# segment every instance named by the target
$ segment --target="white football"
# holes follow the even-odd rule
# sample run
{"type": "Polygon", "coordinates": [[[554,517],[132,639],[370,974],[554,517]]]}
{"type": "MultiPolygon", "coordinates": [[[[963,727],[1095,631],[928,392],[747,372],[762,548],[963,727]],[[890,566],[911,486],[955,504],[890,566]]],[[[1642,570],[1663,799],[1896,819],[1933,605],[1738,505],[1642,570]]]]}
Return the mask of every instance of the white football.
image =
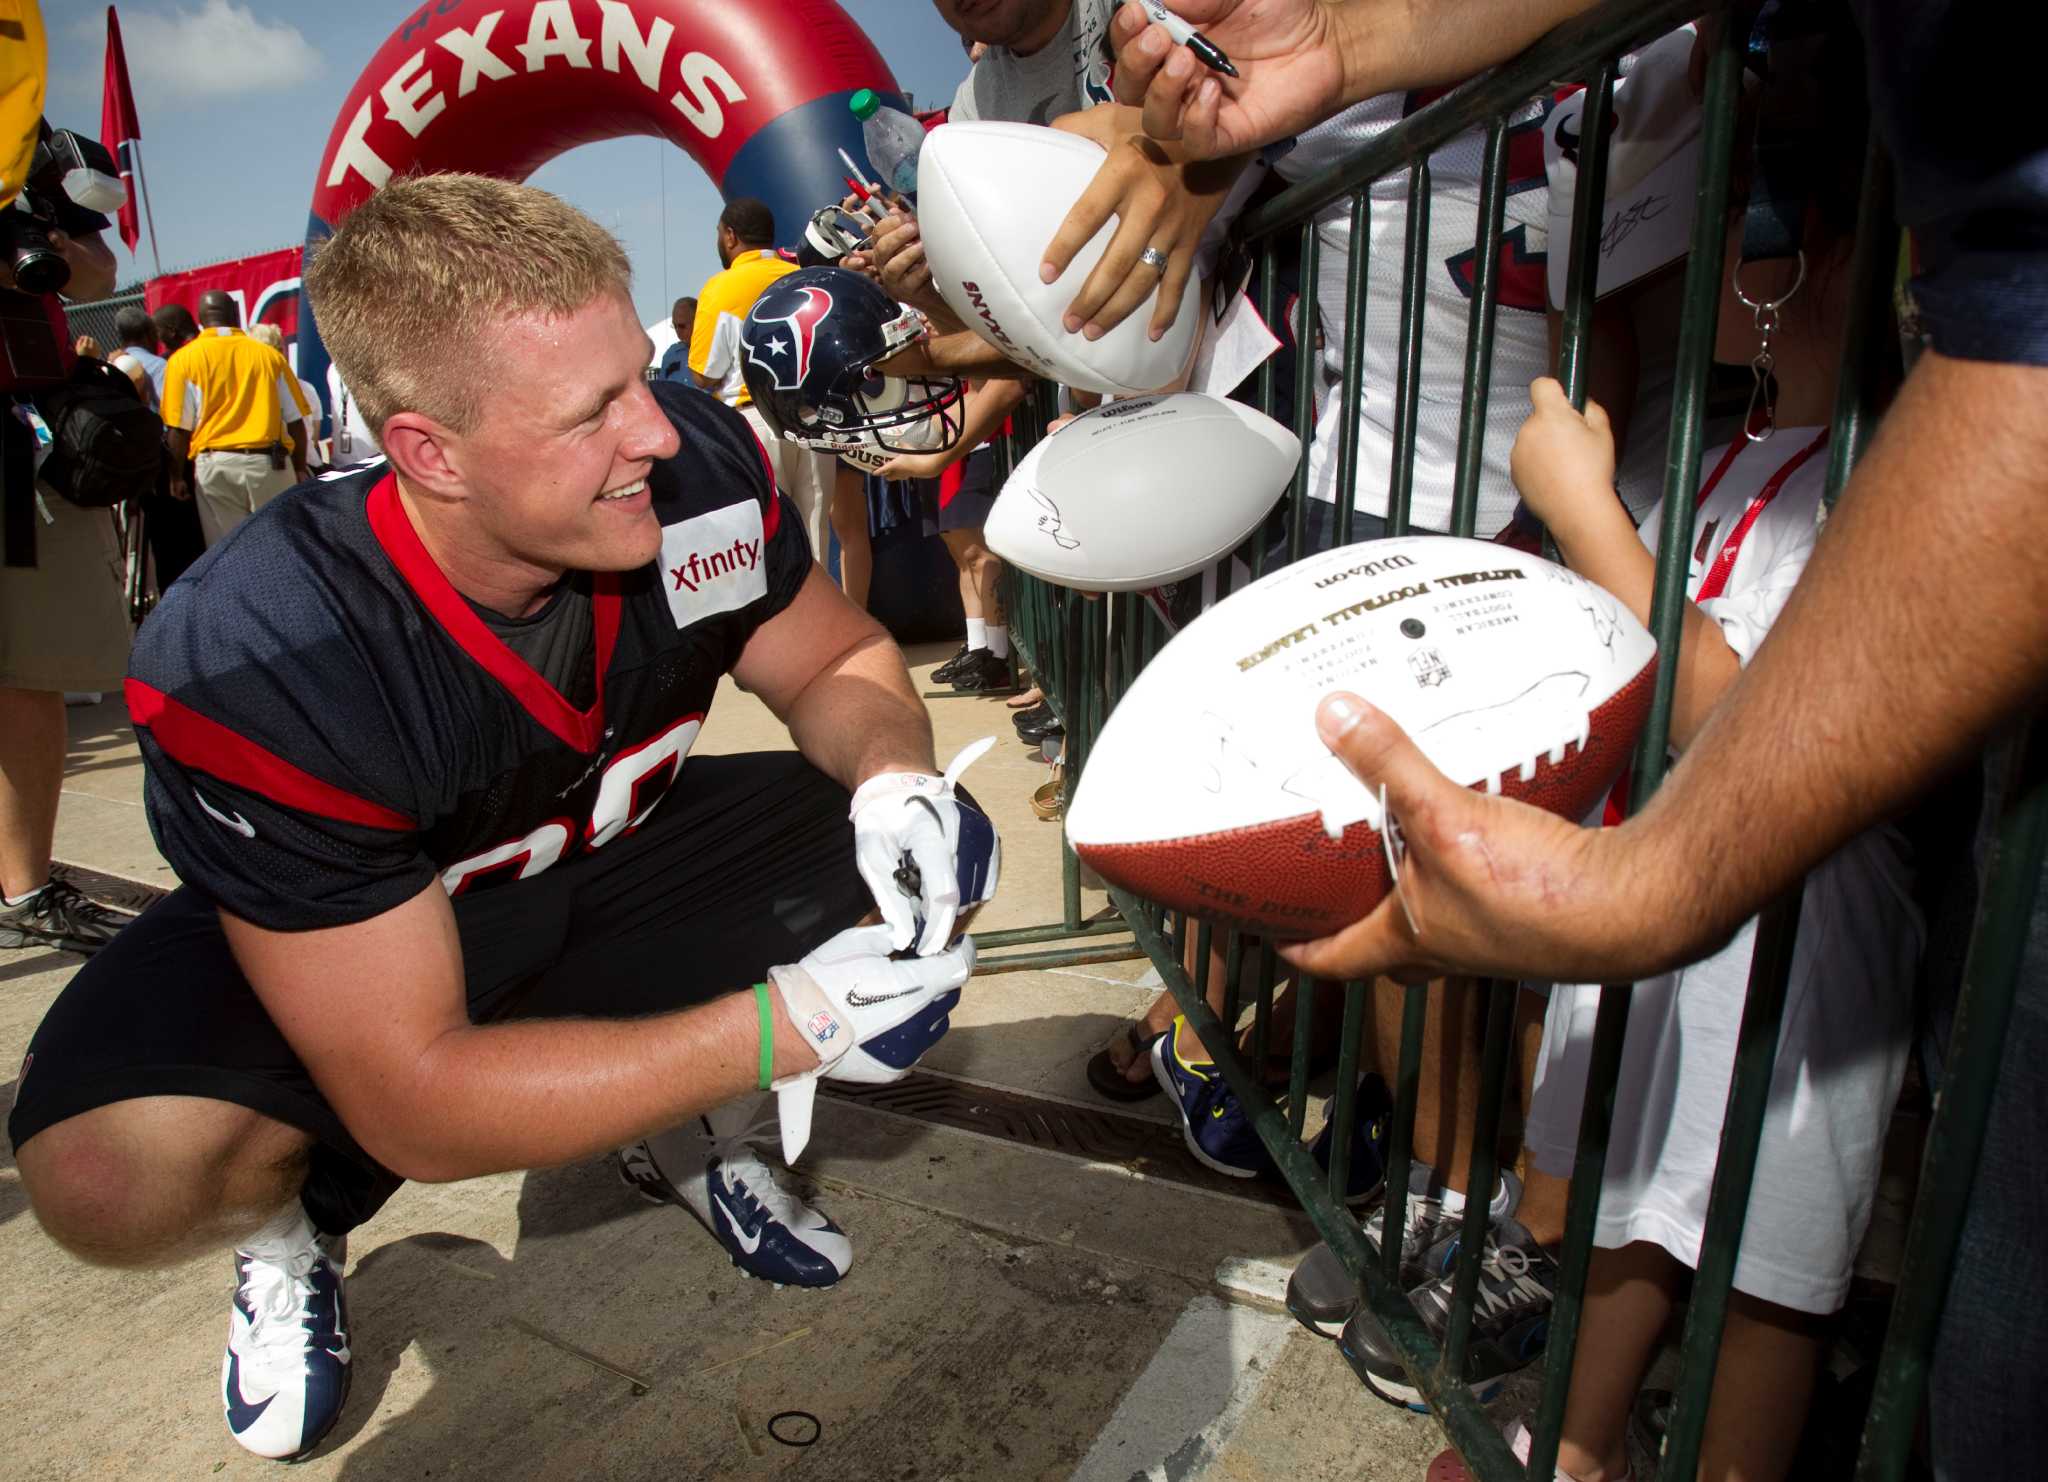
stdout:
{"type": "Polygon", "coordinates": [[[1076,854],[1113,885],[1207,918],[1283,937],[1322,936],[1367,914],[1393,883],[1377,798],[1321,743],[1313,718],[1321,698],[1339,689],[1355,692],[1391,716],[1453,781],[1525,800],[1576,820],[1597,805],[1622,770],[1649,706],[1658,656],[1653,638],[1615,596],[1562,567],[1502,546],[1436,535],[1365,542],[1306,557],[1229,596],[1172,638],[1123,695],[1090,752],[1065,821],[1076,854]]]}
{"type": "Polygon", "coordinates": [[[1218,397],[1186,392],[1112,402],[1080,416],[1034,446],[1008,479],[990,512],[983,534],[990,549],[1019,569],[1056,584],[1092,591],[1139,590],[1188,576],[1219,560],[1254,530],[1284,490],[1297,465],[1300,444],[1292,432],[1254,409],[1218,397]]]}
{"type": "Polygon", "coordinates": [[[1106,157],[1099,145],[1047,126],[963,121],[933,129],[923,143],[918,166],[918,221],[934,283],[954,313],[1007,356],[1062,384],[1096,392],[1123,394],[1150,392],[1173,381],[1189,362],[1199,321],[1199,284],[1190,283],[1170,332],[1155,342],[1149,336],[1150,300],[1094,342],[1063,328],[1065,310],[1104,254],[1116,228],[1113,218],[1082,248],[1059,279],[1048,286],[1038,276],[1045,248],[1106,157]]]}

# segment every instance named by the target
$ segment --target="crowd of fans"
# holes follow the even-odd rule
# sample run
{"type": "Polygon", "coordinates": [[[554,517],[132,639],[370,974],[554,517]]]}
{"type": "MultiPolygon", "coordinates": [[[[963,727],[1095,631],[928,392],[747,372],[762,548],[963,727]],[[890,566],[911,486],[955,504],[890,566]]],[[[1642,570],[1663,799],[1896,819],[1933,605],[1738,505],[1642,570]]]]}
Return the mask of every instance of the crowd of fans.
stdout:
{"type": "MultiPolygon", "coordinates": [[[[1705,62],[1718,28],[1683,30],[1624,59],[1609,150],[1600,296],[1590,330],[1592,399],[1581,414],[1547,375],[1555,357],[1578,151],[1578,102],[1567,89],[1511,113],[1505,240],[1483,436],[1476,534],[1529,545],[1547,528],[1566,563],[1605,585],[1648,621],[1705,62]]],[[[1832,1317],[1846,1302],[1916,1021],[1916,992],[1953,993],[1954,965],[1923,960],[1927,912],[1969,862],[1960,848],[1935,848],[1912,814],[1874,818],[1807,857],[1801,932],[1703,1453],[1703,1477],[1791,1475],[1832,1317]]],[[[1711,420],[1695,523],[1671,745],[1683,759],[1786,609],[1817,543],[1870,109],[1860,39],[1846,6],[1786,7],[1756,39],[1764,101],[1743,109],[1716,362],[1755,368],[1755,395],[1711,420]],[[1789,247],[1768,241],[1790,195],[1789,247]]],[[[1196,247],[1261,187],[1311,178],[1408,116],[1461,74],[1452,58],[1385,89],[1361,85],[1310,115],[1316,90],[1250,89],[1245,104],[1143,17],[1097,0],[966,8],[936,0],[942,15],[985,49],[951,115],[1053,123],[1104,142],[1128,253],[1085,286],[1067,328],[1091,336],[1144,304],[1165,324],[1179,290],[1213,287],[1196,247]],[[1119,43],[1123,103],[1102,100],[1119,43]],[[1290,128],[1261,119],[1252,99],[1288,110],[1290,128]],[[1163,272],[1135,258],[1146,243],[1169,255],[1163,272]],[[1161,190],[1143,198],[1129,182],[1147,168],[1161,190]]],[[[1576,1482],[1627,1478],[1630,1416],[1699,1252],[1757,924],[1726,920],[1717,950],[1667,952],[1635,989],[1586,1310],[1558,1464],[1576,1482]]],[[[1370,244],[1351,243],[1348,199],[1322,209],[1314,313],[1274,328],[1316,361],[1307,530],[1311,550],[1333,542],[1344,503],[1353,540],[1386,534],[1407,200],[1398,174],[1370,186],[1370,244]],[[1344,385],[1346,285],[1353,246],[1369,249],[1361,380],[1344,385]],[[1359,426],[1355,483],[1337,488],[1337,432],[1349,418],[1359,426]]],[[[1524,978],[1516,1019],[1525,1149],[1495,1184],[1468,1378],[1482,1394],[1542,1352],[1598,989],[1524,978]]],[[[1433,1331],[1446,1330],[1478,1083],[1477,989],[1454,976],[1433,982],[1404,1248],[1406,1285],[1433,1331]]],[[[1484,140],[1478,129],[1433,154],[1411,527],[1449,532],[1484,140]]],[[[1090,1081],[1111,1100],[1172,1095],[1196,1157],[1235,1177],[1269,1173],[1268,1157],[1198,1036],[1164,996],[1090,1063],[1090,1081]]],[[[1289,1299],[1389,1400],[1418,1402],[1396,1351],[1327,1247],[1298,1270],[1289,1299]]],[[[962,328],[932,291],[913,214],[899,208],[854,261],[930,317],[936,339],[962,328]]],[[[1382,979],[1353,1169],[1382,1137],[1400,994],[1382,979]]],[[[1310,6],[1262,17],[1222,3],[1202,8],[1277,80],[1310,6]]],[[[1104,221],[1084,203],[1046,253],[1050,273],[1104,221]]],[[[1305,966],[1394,966],[1326,942],[1294,953],[1305,966]]],[[[1207,963],[1185,963],[1220,1011],[1226,990],[1221,944],[1207,963]]],[[[1477,66],[1529,37],[1514,33],[1462,48],[1477,66]]],[[[1361,1206],[1376,1192],[1361,1174],[1349,1194],[1361,1206]]],[[[1295,985],[1280,995],[1282,1035],[1295,985]]],[[[1364,1226],[1377,1246],[1383,1210],[1364,1226]]]]}

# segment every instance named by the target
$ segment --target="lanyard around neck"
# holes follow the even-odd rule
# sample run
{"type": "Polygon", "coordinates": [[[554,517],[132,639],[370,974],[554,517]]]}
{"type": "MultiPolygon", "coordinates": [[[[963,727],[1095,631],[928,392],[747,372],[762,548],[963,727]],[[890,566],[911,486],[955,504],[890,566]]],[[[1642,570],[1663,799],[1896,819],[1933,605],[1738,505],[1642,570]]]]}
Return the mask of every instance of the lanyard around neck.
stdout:
{"type": "MultiPolygon", "coordinates": [[[[1829,432],[1824,427],[1809,443],[1779,468],[1750,501],[1744,513],[1724,542],[1691,600],[1697,603],[1715,599],[1723,594],[1744,540],[1764,510],[1775,499],[1791,476],[1828,442],[1829,432]]],[[[1696,508],[1703,507],[1733,463],[1750,445],[1748,439],[1738,436],[1731,444],[1696,496],[1696,508]]]]}

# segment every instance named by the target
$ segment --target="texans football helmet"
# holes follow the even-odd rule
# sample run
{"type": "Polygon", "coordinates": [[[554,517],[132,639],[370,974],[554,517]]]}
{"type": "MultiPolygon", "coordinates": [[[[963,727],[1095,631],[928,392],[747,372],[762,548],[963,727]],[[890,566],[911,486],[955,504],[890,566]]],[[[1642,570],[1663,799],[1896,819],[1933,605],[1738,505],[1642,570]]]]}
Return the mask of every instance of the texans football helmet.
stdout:
{"type": "Polygon", "coordinates": [[[917,342],[927,332],[921,317],[864,276],[847,269],[825,266],[804,269],[775,280],[759,296],[741,327],[743,377],[754,404],[778,435],[802,444],[844,455],[853,450],[886,455],[943,450],[958,441],[962,430],[963,385],[958,378],[902,378],[882,374],[875,365],[917,342]]]}

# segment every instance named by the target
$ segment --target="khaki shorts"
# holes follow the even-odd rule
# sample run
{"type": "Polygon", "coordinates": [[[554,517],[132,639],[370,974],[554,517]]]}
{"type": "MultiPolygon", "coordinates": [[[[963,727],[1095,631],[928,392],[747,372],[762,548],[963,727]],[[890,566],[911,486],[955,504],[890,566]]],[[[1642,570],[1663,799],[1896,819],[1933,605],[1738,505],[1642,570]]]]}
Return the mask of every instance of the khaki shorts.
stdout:
{"type": "Polygon", "coordinates": [[[273,469],[268,453],[207,450],[195,458],[197,508],[207,547],[211,547],[248,517],[295,483],[292,469],[273,469]]]}
{"type": "Polygon", "coordinates": [[[127,664],[131,635],[126,613],[120,555],[109,510],[82,509],[45,489],[41,500],[53,523],[36,516],[36,565],[32,569],[0,565],[0,688],[58,692],[120,691],[127,664]]]}
{"type": "Polygon", "coordinates": [[[831,455],[776,436],[761,413],[751,405],[739,408],[767,452],[778,488],[792,499],[802,516],[815,560],[825,561],[830,507],[834,487],[836,459],[831,455]]]}

